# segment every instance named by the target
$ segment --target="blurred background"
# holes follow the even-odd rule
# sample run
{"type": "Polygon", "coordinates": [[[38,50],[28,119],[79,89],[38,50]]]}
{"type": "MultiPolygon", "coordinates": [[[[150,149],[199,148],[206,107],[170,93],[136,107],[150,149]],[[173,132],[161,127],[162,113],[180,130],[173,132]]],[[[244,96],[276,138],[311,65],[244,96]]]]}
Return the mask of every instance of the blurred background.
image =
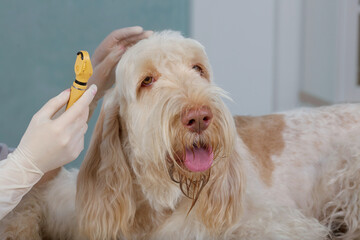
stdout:
{"type": "MultiPolygon", "coordinates": [[[[216,83],[228,92],[233,102],[225,101],[233,114],[250,115],[259,115],[288,110],[304,106],[320,106],[343,102],[360,102],[359,50],[360,4],[358,0],[150,0],[112,0],[96,1],[92,0],[0,1],[0,84],[0,141],[12,147],[17,146],[33,114],[48,100],[63,90],[70,87],[74,78],[73,67],[77,50],[87,50],[91,54],[106,35],[115,29],[130,26],[139,25],[146,29],[156,31],[170,29],[181,31],[185,36],[195,38],[205,46],[212,65],[216,83]]],[[[90,122],[86,138],[85,149],[78,159],[67,167],[78,167],[85,154],[96,121],[100,106],[90,122]]]]}

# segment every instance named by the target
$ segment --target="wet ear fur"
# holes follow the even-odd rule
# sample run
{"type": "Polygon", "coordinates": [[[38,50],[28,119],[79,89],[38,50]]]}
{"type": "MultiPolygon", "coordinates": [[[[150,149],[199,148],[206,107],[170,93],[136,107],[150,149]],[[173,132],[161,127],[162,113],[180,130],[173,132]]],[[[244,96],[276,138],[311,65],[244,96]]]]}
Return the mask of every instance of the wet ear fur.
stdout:
{"type": "Polygon", "coordinates": [[[119,104],[112,98],[105,99],[92,137],[89,149],[80,169],[77,181],[76,207],[80,231],[91,239],[117,239],[120,235],[128,236],[134,221],[135,207],[134,193],[130,168],[125,156],[120,138],[122,132],[121,128],[119,110],[119,104]]]}

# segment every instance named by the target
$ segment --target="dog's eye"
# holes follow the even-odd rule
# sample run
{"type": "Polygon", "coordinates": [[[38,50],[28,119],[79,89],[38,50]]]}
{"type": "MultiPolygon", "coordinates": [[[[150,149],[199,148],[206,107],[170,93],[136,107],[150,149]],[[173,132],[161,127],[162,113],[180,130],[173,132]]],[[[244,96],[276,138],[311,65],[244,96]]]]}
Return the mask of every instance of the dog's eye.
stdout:
{"type": "Polygon", "coordinates": [[[154,81],[154,77],[148,76],[142,81],[141,85],[145,87],[152,85],[154,81]]]}
{"type": "Polygon", "coordinates": [[[191,68],[193,69],[199,73],[200,73],[201,77],[202,76],[204,75],[204,71],[203,71],[202,67],[199,66],[199,65],[195,65],[191,68]]]}

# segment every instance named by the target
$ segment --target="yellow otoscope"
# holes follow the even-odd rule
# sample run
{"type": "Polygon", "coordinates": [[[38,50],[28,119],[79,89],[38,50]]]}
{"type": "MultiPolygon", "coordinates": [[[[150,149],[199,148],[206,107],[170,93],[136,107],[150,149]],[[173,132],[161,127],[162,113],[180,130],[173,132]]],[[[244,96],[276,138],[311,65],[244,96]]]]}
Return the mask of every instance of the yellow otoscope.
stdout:
{"type": "Polygon", "coordinates": [[[66,110],[72,106],[82,95],[85,91],[87,86],[87,83],[89,79],[93,73],[92,65],[91,64],[90,57],[87,51],[79,51],[77,54],[76,63],[75,61],[74,69],[76,77],[71,88],[69,101],[68,101],[67,105],[66,110]]]}

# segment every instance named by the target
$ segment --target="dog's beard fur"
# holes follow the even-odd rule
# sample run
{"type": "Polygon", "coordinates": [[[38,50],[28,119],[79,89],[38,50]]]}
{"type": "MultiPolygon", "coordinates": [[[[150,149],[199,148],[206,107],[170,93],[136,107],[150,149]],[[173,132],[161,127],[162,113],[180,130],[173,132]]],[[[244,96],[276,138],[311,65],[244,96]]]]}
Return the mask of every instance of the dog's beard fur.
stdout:
{"type": "MultiPolygon", "coordinates": [[[[196,203],[201,193],[210,179],[212,167],[230,154],[227,148],[225,147],[229,140],[224,137],[229,131],[228,124],[223,124],[229,120],[226,118],[227,114],[223,112],[220,102],[220,98],[216,98],[217,101],[210,105],[211,110],[215,113],[214,118],[208,129],[201,134],[193,133],[182,127],[179,120],[180,116],[177,113],[169,122],[169,133],[171,133],[170,140],[172,142],[164,145],[171,146],[168,150],[166,166],[170,177],[173,182],[177,183],[180,189],[184,195],[192,200],[192,204],[189,210],[189,213],[196,203]],[[213,163],[211,168],[201,172],[192,172],[187,169],[184,164],[184,159],[186,148],[194,152],[194,147],[198,148],[211,149],[213,156],[213,163]]],[[[170,104],[167,106],[162,106],[163,112],[169,113],[169,109],[175,109],[170,104]]],[[[214,89],[218,95],[211,95],[219,97],[218,89],[214,89]]],[[[185,111],[184,109],[176,111],[179,112],[185,111]]],[[[187,108],[191,108],[191,106],[187,106],[187,108]]],[[[231,141],[228,146],[231,146],[231,141]]]]}
{"type": "Polygon", "coordinates": [[[189,211],[189,213],[194,206],[201,192],[207,183],[209,181],[211,172],[211,168],[203,172],[199,173],[192,173],[188,172],[173,162],[171,162],[169,168],[168,167],[170,177],[174,182],[178,183],[182,193],[193,201],[189,211]]]}
{"type": "Polygon", "coordinates": [[[192,204],[188,212],[193,208],[206,184],[208,183],[211,175],[211,167],[203,172],[192,172],[187,170],[183,162],[185,154],[186,149],[190,149],[195,155],[194,150],[195,147],[200,148],[211,149],[213,154],[214,164],[218,161],[221,150],[221,144],[217,142],[221,140],[213,137],[211,142],[211,136],[220,136],[220,134],[212,133],[211,134],[211,130],[202,135],[198,135],[193,133],[184,132],[186,133],[179,133],[181,141],[180,149],[176,149],[174,154],[170,155],[173,157],[167,156],[168,164],[167,164],[169,175],[172,181],[178,184],[181,190],[184,195],[192,200],[192,204]]]}

